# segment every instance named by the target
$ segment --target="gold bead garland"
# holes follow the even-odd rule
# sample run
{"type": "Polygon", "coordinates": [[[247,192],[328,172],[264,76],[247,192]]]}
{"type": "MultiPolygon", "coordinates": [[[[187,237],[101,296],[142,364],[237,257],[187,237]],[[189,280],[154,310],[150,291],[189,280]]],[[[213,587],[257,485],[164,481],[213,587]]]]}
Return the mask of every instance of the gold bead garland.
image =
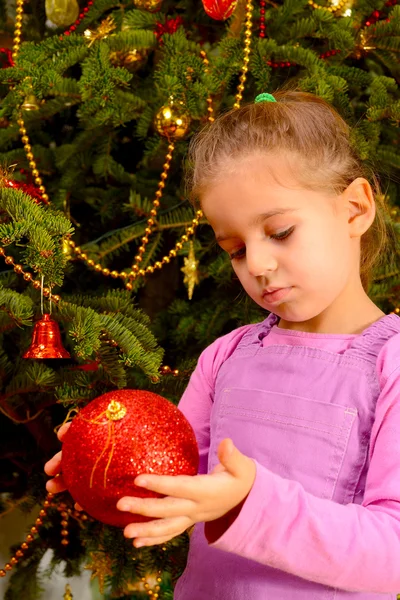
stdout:
{"type": "Polygon", "coordinates": [[[239,80],[238,90],[234,100],[236,100],[233,106],[237,109],[240,108],[240,104],[242,99],[242,94],[244,90],[244,85],[246,81],[248,69],[249,57],[251,50],[252,23],[252,19],[253,9],[252,0],[248,0],[246,6],[246,10],[245,33],[243,67],[242,65],[241,74],[239,80]]]}
{"type": "Polygon", "coordinates": [[[8,571],[11,571],[14,566],[18,564],[19,559],[23,558],[25,550],[28,550],[29,546],[33,541],[38,532],[39,528],[43,525],[43,520],[47,515],[47,510],[51,505],[51,501],[53,497],[53,493],[48,493],[45,500],[43,504],[43,508],[39,511],[39,517],[36,519],[35,524],[30,530],[30,534],[27,535],[25,541],[21,544],[19,549],[15,553],[8,563],[5,564],[4,569],[0,569],[0,577],[5,577],[8,571]]]}
{"type": "MultiPolygon", "coordinates": [[[[22,265],[15,265],[14,260],[12,256],[7,256],[5,250],[0,246],[0,256],[5,257],[6,264],[10,265],[14,265],[14,271],[18,274],[23,276],[24,280],[30,282],[35,289],[41,289],[41,280],[34,280],[32,274],[24,271],[22,265]]],[[[159,370],[160,374],[165,375],[172,375],[177,378],[181,373],[178,369],[171,369],[171,367],[164,365],[159,370]]],[[[52,302],[57,303],[61,302],[61,297],[58,295],[51,295],[52,302]]],[[[50,295],[50,289],[44,286],[43,291],[44,296],[49,297],[50,295]]],[[[115,347],[118,345],[114,340],[110,340],[109,343],[115,347]]]]}
{"type": "MultiPolygon", "coordinates": [[[[54,494],[49,492],[47,495],[34,526],[30,527],[30,534],[27,535],[24,542],[20,546],[8,563],[0,571],[0,577],[5,577],[8,571],[12,571],[13,566],[19,563],[19,559],[23,558],[25,552],[33,541],[44,521],[47,516],[48,509],[55,506],[53,502],[54,494]]],[[[62,528],[61,533],[62,538],[61,543],[64,547],[69,544],[67,537],[68,535],[68,518],[72,516],[80,521],[88,521],[88,516],[80,511],[69,509],[65,503],[61,503],[56,506],[61,515],[61,524],[62,528]]]]}
{"type": "MultiPolygon", "coordinates": [[[[35,183],[38,187],[41,193],[42,198],[45,203],[49,205],[49,198],[47,194],[38,170],[37,165],[32,152],[32,148],[30,142],[22,115],[22,112],[19,112],[17,122],[21,136],[21,140],[24,146],[25,153],[34,178],[35,183]]],[[[16,62],[19,53],[21,41],[22,20],[23,12],[23,6],[24,0],[16,0],[16,13],[14,35],[12,59],[16,62]]]]}
{"type": "Polygon", "coordinates": [[[60,513],[61,517],[61,532],[60,532],[62,537],[61,544],[66,547],[69,543],[68,536],[69,533],[68,528],[68,522],[71,511],[70,508],[67,512],[66,505],[64,504],[60,504],[57,508],[60,513]]]}
{"type": "Polygon", "coordinates": [[[160,576],[162,574],[161,573],[160,569],[157,573],[156,584],[152,589],[150,585],[147,580],[146,577],[142,577],[141,580],[144,589],[151,598],[158,599],[159,597],[159,592],[161,588],[159,584],[160,584],[162,580],[160,576]]]}
{"type": "MultiPolygon", "coordinates": [[[[14,272],[18,274],[23,276],[24,280],[30,283],[37,290],[41,288],[41,280],[34,280],[32,274],[28,272],[24,271],[23,267],[19,264],[15,264],[13,256],[7,255],[3,247],[0,247],[0,256],[4,257],[5,263],[8,265],[12,265],[14,272]]],[[[60,300],[60,295],[51,295],[51,289],[44,286],[43,293],[45,297],[51,297],[52,302],[57,304],[60,300]]]]}
{"type": "MultiPolygon", "coordinates": [[[[112,270],[105,268],[99,263],[95,263],[95,261],[88,258],[87,254],[83,252],[81,248],[75,244],[71,239],[67,241],[79,260],[83,261],[97,272],[105,276],[110,276],[113,278],[121,278],[123,281],[129,278],[132,280],[150,273],[154,273],[154,270],[162,268],[163,265],[169,263],[171,258],[176,257],[178,251],[182,249],[184,242],[188,241],[189,237],[194,234],[195,229],[199,223],[199,219],[203,216],[202,210],[198,210],[195,217],[190,224],[185,230],[185,234],[181,238],[181,240],[176,243],[174,248],[170,250],[168,254],[163,257],[160,261],[156,261],[154,264],[143,269],[133,270],[129,273],[122,271],[112,270]]],[[[154,219],[152,215],[148,220],[145,230],[145,236],[141,237],[142,245],[148,241],[148,235],[152,232],[151,225],[154,225],[154,219]]],[[[125,286],[128,290],[132,290],[134,286],[128,281],[125,286]]]]}
{"type": "Polygon", "coordinates": [[[23,4],[24,0],[16,0],[16,9],[15,26],[14,33],[13,48],[12,57],[15,63],[18,54],[20,49],[21,37],[22,24],[23,8],[23,4]]]}
{"type": "MultiPolygon", "coordinates": [[[[157,269],[161,269],[163,265],[169,263],[171,258],[176,257],[178,251],[182,249],[183,243],[189,241],[189,237],[193,235],[200,219],[203,215],[202,211],[198,210],[195,217],[185,231],[185,233],[177,243],[173,249],[159,261],[143,269],[140,265],[154,225],[164,188],[170,166],[175,145],[170,138],[166,156],[155,197],[141,242],[136,255],[130,272],[112,270],[103,267],[100,263],[96,263],[93,259],[88,259],[87,255],[69,239],[67,243],[80,260],[84,261],[87,265],[103,275],[124,280],[129,279],[124,286],[129,290],[133,289],[132,281],[147,274],[152,273],[157,269]]],[[[212,102],[210,95],[207,99],[208,122],[214,122],[212,102]]],[[[209,61],[204,50],[200,50],[200,55],[205,66],[205,71],[208,72],[209,61]]],[[[247,65],[245,71],[247,71],[247,65]]]]}
{"type": "Polygon", "coordinates": [[[42,178],[40,176],[34,156],[32,152],[32,148],[30,142],[21,112],[20,111],[17,122],[19,126],[19,131],[21,135],[21,140],[24,145],[24,149],[35,183],[38,187],[41,193],[41,197],[44,203],[50,204],[49,197],[43,184],[42,178]]]}
{"type": "Polygon", "coordinates": [[[148,232],[151,232],[151,228],[154,224],[154,220],[157,215],[157,211],[160,205],[160,200],[162,196],[165,185],[165,180],[167,179],[173,152],[176,146],[170,141],[168,148],[168,152],[166,155],[165,161],[158,185],[158,188],[155,194],[155,198],[153,201],[153,207],[150,211],[150,216],[147,221],[147,225],[145,230],[145,234],[141,239],[141,245],[138,250],[138,252],[134,259],[134,262],[132,266],[132,270],[129,274],[129,278],[132,280],[136,279],[141,270],[139,264],[142,260],[145,249],[149,240],[148,236],[148,232]]]}
{"type": "MultiPolygon", "coordinates": [[[[175,145],[170,139],[168,149],[153,205],[145,230],[145,234],[141,239],[141,244],[135,257],[130,273],[103,268],[101,264],[89,259],[73,241],[68,240],[69,247],[76,253],[77,257],[87,263],[87,265],[105,276],[110,276],[114,278],[130,279],[125,285],[128,290],[133,290],[132,281],[149,273],[153,273],[155,269],[161,269],[163,265],[169,263],[171,258],[175,257],[183,244],[189,240],[189,236],[193,235],[199,219],[203,216],[201,211],[197,211],[195,218],[185,232],[181,239],[170,252],[159,261],[153,265],[141,270],[140,265],[143,259],[143,255],[149,240],[148,236],[152,230],[160,203],[171,162],[175,145]]],[[[36,184],[39,188],[43,200],[46,204],[50,204],[49,198],[39,173],[21,111],[17,121],[24,149],[36,184]]],[[[22,24],[23,4],[24,0],[17,0],[17,14],[15,25],[14,46],[13,59],[16,59],[20,48],[22,24]]],[[[212,102],[212,97],[207,97],[207,104],[208,118],[210,122],[214,121],[212,102]]],[[[204,51],[202,50],[201,55],[207,71],[209,62],[204,51]]],[[[241,85],[245,80],[245,72],[247,68],[246,63],[242,73],[241,85]]],[[[45,288],[47,297],[50,293],[49,289],[45,288]]],[[[34,287],[38,286],[35,281],[34,287]]],[[[18,268],[22,268],[19,264],[18,268]]]]}
{"type": "MultiPolygon", "coordinates": [[[[215,120],[213,116],[214,108],[213,110],[212,104],[213,100],[212,100],[211,96],[208,96],[206,101],[208,105],[207,109],[208,115],[207,120],[211,123],[215,120]]],[[[202,59],[205,66],[205,72],[208,73],[209,71],[209,61],[207,57],[206,53],[204,50],[200,50],[200,55],[202,59]]]]}

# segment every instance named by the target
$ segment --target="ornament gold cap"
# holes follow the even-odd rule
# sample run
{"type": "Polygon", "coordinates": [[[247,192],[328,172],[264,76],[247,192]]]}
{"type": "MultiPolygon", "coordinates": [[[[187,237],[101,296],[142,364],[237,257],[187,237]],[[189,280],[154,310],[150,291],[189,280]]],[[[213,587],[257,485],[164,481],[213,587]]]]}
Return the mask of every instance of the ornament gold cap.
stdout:
{"type": "Polygon", "coordinates": [[[109,404],[107,408],[106,415],[109,420],[114,421],[122,419],[125,415],[126,415],[127,411],[126,407],[121,403],[117,401],[113,400],[109,403],[109,404]]]}
{"type": "Polygon", "coordinates": [[[257,95],[254,101],[254,103],[265,102],[277,102],[275,98],[272,94],[268,93],[262,93],[258,95],[257,95]]]}

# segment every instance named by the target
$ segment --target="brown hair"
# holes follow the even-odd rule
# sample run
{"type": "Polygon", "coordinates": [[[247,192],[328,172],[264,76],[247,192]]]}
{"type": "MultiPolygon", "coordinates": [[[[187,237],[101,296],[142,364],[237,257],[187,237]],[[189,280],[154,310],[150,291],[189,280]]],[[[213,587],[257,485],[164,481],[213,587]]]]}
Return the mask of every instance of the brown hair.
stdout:
{"type": "Polygon", "coordinates": [[[238,158],[243,159],[254,154],[283,152],[293,154],[300,162],[296,177],[306,189],[329,190],[336,194],[342,193],[357,176],[368,179],[375,193],[376,215],[374,222],[361,239],[361,258],[360,271],[363,287],[367,289],[374,268],[382,257],[388,238],[384,201],[376,176],[363,164],[352,147],[350,137],[350,128],[336,110],[324,100],[312,94],[298,91],[279,91],[273,94],[277,102],[264,101],[250,104],[223,114],[202,130],[192,139],[189,149],[187,182],[189,197],[193,203],[199,200],[207,187],[217,180],[238,158]]]}

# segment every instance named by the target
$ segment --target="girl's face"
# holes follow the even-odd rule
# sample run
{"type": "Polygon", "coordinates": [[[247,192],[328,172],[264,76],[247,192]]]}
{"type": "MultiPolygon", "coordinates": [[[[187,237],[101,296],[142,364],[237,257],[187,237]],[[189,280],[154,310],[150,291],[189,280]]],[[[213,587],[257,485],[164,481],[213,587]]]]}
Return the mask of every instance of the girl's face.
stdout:
{"type": "Polygon", "coordinates": [[[323,321],[325,326],[335,326],[334,321],[348,308],[349,302],[355,302],[362,289],[359,274],[359,238],[350,235],[348,203],[338,196],[306,189],[298,183],[288,165],[282,157],[253,156],[242,162],[205,191],[202,197],[202,208],[215,233],[218,243],[230,256],[233,268],[248,295],[260,306],[280,316],[282,327],[318,331],[323,321]],[[326,319],[327,311],[331,318],[326,319]]]}

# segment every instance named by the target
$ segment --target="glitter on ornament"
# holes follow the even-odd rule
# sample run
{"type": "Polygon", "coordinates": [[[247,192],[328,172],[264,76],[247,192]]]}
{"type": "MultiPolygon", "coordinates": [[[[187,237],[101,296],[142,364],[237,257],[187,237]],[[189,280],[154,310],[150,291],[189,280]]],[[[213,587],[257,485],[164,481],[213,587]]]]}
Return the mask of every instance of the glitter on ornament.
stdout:
{"type": "Polygon", "coordinates": [[[147,473],[162,475],[197,475],[199,456],[194,432],[185,417],[171,402],[152,392],[139,390],[117,390],[105,394],[92,401],[77,414],[66,434],[62,449],[62,470],[65,483],[75,502],[79,503],[90,516],[104,523],[118,527],[125,527],[128,523],[152,520],[146,517],[118,510],[115,505],[122,496],[152,497],[162,497],[157,493],[135,486],[133,482],[137,475],[147,473]]]}

